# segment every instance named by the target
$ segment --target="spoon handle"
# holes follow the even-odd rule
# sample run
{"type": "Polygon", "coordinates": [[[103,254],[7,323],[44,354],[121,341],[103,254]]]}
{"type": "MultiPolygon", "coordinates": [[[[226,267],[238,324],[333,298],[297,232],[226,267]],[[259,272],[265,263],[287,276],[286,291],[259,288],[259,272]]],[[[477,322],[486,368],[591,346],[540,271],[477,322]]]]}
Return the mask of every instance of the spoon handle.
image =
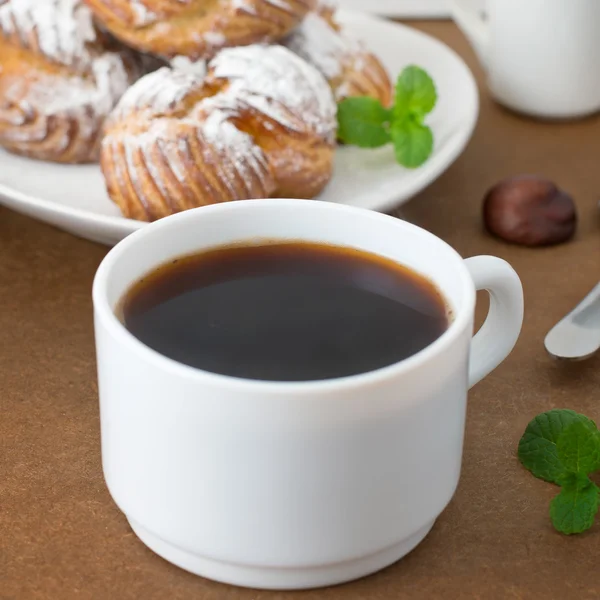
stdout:
{"type": "Polygon", "coordinates": [[[600,282],[594,288],[577,307],[561,320],[548,334],[545,339],[545,345],[548,352],[555,357],[570,360],[578,360],[590,357],[600,349],[600,282]]]}

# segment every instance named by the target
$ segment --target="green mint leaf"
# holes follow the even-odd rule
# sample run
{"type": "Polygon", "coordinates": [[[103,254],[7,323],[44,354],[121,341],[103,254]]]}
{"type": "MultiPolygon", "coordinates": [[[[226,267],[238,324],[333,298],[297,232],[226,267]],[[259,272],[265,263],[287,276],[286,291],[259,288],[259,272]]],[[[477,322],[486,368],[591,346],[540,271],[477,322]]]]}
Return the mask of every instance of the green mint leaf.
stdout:
{"type": "Polygon", "coordinates": [[[437,101],[437,93],[435,85],[432,79],[425,70],[416,66],[409,66],[403,70],[398,79],[396,84],[394,114],[396,119],[402,119],[409,115],[414,115],[421,122],[424,116],[433,110],[437,101]]]}
{"type": "Polygon", "coordinates": [[[587,485],[576,485],[572,487],[563,487],[558,495],[550,503],[550,517],[555,528],[560,532],[568,535],[580,533],[592,527],[599,505],[599,488],[588,479],[587,485]]]}
{"type": "Polygon", "coordinates": [[[600,434],[595,426],[583,421],[576,421],[565,428],[559,436],[556,444],[558,459],[565,469],[571,472],[588,474],[600,469],[600,434]]]}
{"type": "Polygon", "coordinates": [[[427,126],[407,118],[405,121],[393,123],[391,129],[391,136],[395,151],[397,162],[408,168],[416,168],[422,165],[429,157],[433,150],[434,141],[431,129],[427,126]]]}
{"type": "Polygon", "coordinates": [[[368,97],[353,97],[342,100],[338,105],[338,137],[340,141],[364,148],[376,148],[393,142],[397,161],[406,168],[418,168],[432,155],[434,143],[432,130],[424,124],[424,117],[435,107],[437,100],[437,92],[433,80],[421,67],[409,66],[403,70],[397,80],[395,103],[394,108],[390,110],[381,105],[378,100],[368,97]]]}
{"type": "Polygon", "coordinates": [[[537,477],[553,483],[560,483],[559,479],[567,471],[559,459],[556,444],[561,433],[571,424],[579,421],[595,427],[594,423],[586,417],[571,410],[561,409],[555,409],[539,415],[529,423],[520,441],[518,449],[518,456],[522,464],[537,477]]]}
{"type": "Polygon", "coordinates": [[[351,97],[345,99],[338,104],[338,137],[342,142],[365,148],[374,148],[386,145],[390,142],[390,136],[387,125],[391,112],[384,108],[379,101],[369,97],[351,97]]]}
{"type": "Polygon", "coordinates": [[[586,473],[581,473],[571,472],[567,472],[559,477],[559,484],[563,487],[567,489],[582,491],[590,484],[590,480],[586,473]]]}

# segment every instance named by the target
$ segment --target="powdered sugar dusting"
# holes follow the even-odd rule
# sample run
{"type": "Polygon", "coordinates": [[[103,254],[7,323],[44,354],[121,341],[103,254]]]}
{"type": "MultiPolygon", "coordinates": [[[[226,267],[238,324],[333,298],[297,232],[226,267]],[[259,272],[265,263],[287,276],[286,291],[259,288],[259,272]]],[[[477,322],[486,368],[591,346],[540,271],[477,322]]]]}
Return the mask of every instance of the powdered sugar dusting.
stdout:
{"type": "Polygon", "coordinates": [[[87,107],[92,107],[96,115],[106,116],[112,109],[116,101],[129,86],[129,78],[118,56],[114,55],[108,55],[94,61],[92,68],[94,76],[93,80],[88,80],[78,77],[58,79],[51,85],[39,86],[33,96],[29,96],[28,101],[36,106],[36,111],[47,116],[63,113],[71,113],[75,111],[85,111],[87,107]]]}
{"type": "Polygon", "coordinates": [[[190,153],[188,142],[191,136],[196,138],[203,160],[204,167],[197,165],[200,170],[206,167],[215,172],[219,183],[213,188],[211,184],[199,192],[218,200],[237,199],[269,195],[274,184],[264,152],[253,142],[251,137],[238,129],[228,121],[228,115],[215,109],[203,119],[184,117],[178,120],[176,125],[179,137],[173,128],[175,123],[166,116],[153,119],[147,131],[135,134],[125,133],[119,138],[108,135],[102,143],[106,150],[122,157],[114,174],[120,186],[124,187],[125,177],[121,166],[125,167],[140,202],[146,207],[155,204],[147,194],[138,171],[139,167],[145,169],[157,188],[163,200],[173,200],[166,179],[170,173],[190,193],[198,184],[189,168],[194,156],[190,153]],[[167,165],[157,163],[153,153],[158,148],[167,165]],[[143,166],[136,163],[135,156],[142,154],[143,166]],[[118,149],[123,144],[123,155],[118,149]]]}
{"type": "Polygon", "coordinates": [[[329,137],[335,130],[336,105],[329,86],[320,73],[313,67],[282,46],[254,45],[223,50],[209,64],[209,74],[216,79],[226,79],[230,83],[224,91],[209,99],[209,103],[220,109],[229,109],[233,106],[247,105],[251,107],[284,126],[296,130],[313,129],[316,133],[329,137]]]}
{"type": "Polygon", "coordinates": [[[268,4],[272,4],[271,5],[281,9],[282,10],[288,11],[292,12],[293,8],[287,0],[265,0],[268,4]]]}
{"type": "MultiPolygon", "coordinates": [[[[125,157],[118,151],[121,163],[125,159],[128,174],[137,191],[148,176],[152,178],[160,195],[146,211],[150,218],[156,218],[156,209],[162,214],[164,208],[156,207],[161,203],[199,203],[268,196],[275,191],[277,183],[272,161],[253,136],[237,128],[235,119],[251,111],[260,113],[266,126],[275,130],[278,125],[300,132],[311,132],[333,146],[336,128],[336,106],[328,83],[318,71],[284,47],[256,45],[223,50],[209,63],[207,75],[197,72],[186,63],[175,61],[175,68],[165,67],[141,79],[126,92],[113,113],[103,145],[103,151],[114,153],[115,144],[124,146],[125,157]],[[169,193],[167,182],[176,180],[188,191],[189,197],[185,198],[177,191],[169,193]],[[134,111],[142,111],[133,127],[129,128],[127,119],[134,111]],[[164,161],[155,160],[153,148],[160,150],[164,161]],[[141,154],[145,164],[138,164],[133,158],[141,154]],[[193,106],[183,100],[194,98],[193,106]],[[116,127],[120,121],[125,127],[116,127]]],[[[136,197],[130,198],[130,202],[147,205],[150,200],[136,191],[136,197]]],[[[107,178],[122,178],[123,174],[107,173],[107,178]]],[[[126,196],[128,187],[120,184],[126,196]]]]}
{"type": "Polygon", "coordinates": [[[263,182],[268,174],[268,162],[261,148],[255,144],[251,136],[239,130],[227,120],[229,115],[219,110],[214,110],[203,124],[201,129],[203,138],[216,148],[218,153],[228,155],[237,171],[242,174],[242,180],[247,181],[254,174],[258,174],[263,182]]]}
{"type": "Polygon", "coordinates": [[[188,173],[184,164],[181,159],[180,152],[181,150],[179,141],[170,141],[162,140],[161,149],[164,157],[168,164],[169,168],[174,175],[178,182],[184,185],[187,183],[188,173]]]}
{"type": "Polygon", "coordinates": [[[214,96],[207,97],[200,101],[195,109],[198,114],[206,115],[219,110],[223,115],[236,116],[243,107],[253,108],[277,123],[294,130],[304,130],[308,128],[329,139],[335,132],[336,105],[328,84],[317,70],[282,46],[253,45],[222,50],[209,64],[208,76],[204,76],[204,69],[196,64],[174,59],[174,68],[164,67],[142,78],[124,94],[114,113],[114,119],[122,119],[133,110],[148,109],[157,115],[174,109],[181,100],[194,90],[202,87],[206,81],[227,80],[228,84],[214,96]]]}
{"type": "MultiPolygon", "coordinates": [[[[68,68],[72,76],[43,74],[28,86],[12,86],[4,91],[4,99],[6,107],[17,107],[31,122],[36,121],[38,128],[24,128],[22,133],[30,143],[40,142],[35,136],[42,135],[42,140],[59,124],[64,130],[64,140],[52,139],[52,150],[58,158],[72,141],[80,148],[79,152],[92,155],[98,133],[105,119],[131,83],[134,73],[129,73],[122,56],[118,53],[105,51],[98,37],[88,8],[78,0],[13,0],[0,5],[0,36],[6,37],[9,41],[68,68]],[[49,119],[53,117],[60,118],[52,125],[49,119]],[[70,127],[73,122],[78,123],[76,128],[70,127]]],[[[85,155],[77,154],[73,160],[85,160],[85,155]]],[[[0,119],[5,117],[4,109],[0,109],[0,119]]],[[[50,150],[44,150],[48,157],[52,157],[50,150]]],[[[36,148],[30,150],[35,155],[36,148]]]]}
{"type": "Polygon", "coordinates": [[[299,28],[284,40],[284,44],[297,54],[315,66],[327,77],[334,77],[340,74],[343,64],[354,67],[358,70],[364,67],[364,56],[369,53],[363,43],[344,32],[337,31],[323,18],[315,13],[310,13],[305,19],[299,28]]]}
{"type": "Polygon", "coordinates": [[[127,90],[121,99],[113,115],[114,119],[121,119],[134,110],[149,109],[155,114],[160,114],[172,109],[187,95],[195,88],[202,85],[205,78],[203,73],[197,73],[184,70],[173,69],[164,66],[158,70],[143,77],[127,90]]]}
{"type": "Polygon", "coordinates": [[[235,11],[239,10],[250,14],[254,14],[256,13],[253,0],[230,0],[230,4],[231,8],[235,11]]]}
{"type": "Polygon", "coordinates": [[[228,114],[215,109],[206,119],[201,127],[201,132],[204,139],[216,149],[219,154],[225,154],[229,156],[234,167],[244,175],[243,179],[247,179],[248,174],[246,165],[255,173],[260,173],[266,171],[267,161],[260,147],[256,145],[249,135],[239,130],[227,120],[228,114]]]}
{"type": "MultiPolygon", "coordinates": [[[[257,0],[224,0],[224,3],[230,3],[230,6],[235,10],[240,10],[248,14],[256,14],[256,10],[257,0]]],[[[290,0],[258,0],[288,13],[295,14],[297,9],[290,0]]]]}
{"type": "MultiPolygon", "coordinates": [[[[100,128],[118,99],[129,85],[129,78],[119,57],[115,55],[109,55],[93,62],[93,78],[49,76],[24,88],[16,84],[4,89],[4,101],[7,106],[18,106],[22,114],[28,114],[30,121],[34,120],[38,123],[35,129],[27,127],[21,128],[24,123],[16,123],[12,133],[5,130],[4,135],[20,135],[22,142],[35,143],[44,140],[49,133],[51,125],[50,119],[58,117],[60,126],[64,128],[64,141],[53,141],[53,149],[57,156],[63,152],[74,134],[85,153],[85,140],[93,144],[100,128]],[[77,122],[76,134],[70,130],[69,122],[77,122]]],[[[0,119],[4,119],[5,115],[4,109],[0,106],[0,119]]],[[[90,146],[87,151],[91,153],[94,149],[90,146]]]]}
{"type": "Polygon", "coordinates": [[[89,68],[94,59],[88,48],[88,44],[95,42],[97,38],[90,10],[79,0],[13,0],[0,6],[0,33],[11,38],[18,37],[24,48],[37,44],[37,49],[49,59],[66,66],[84,69],[89,68]]]}
{"type": "MultiPolygon", "coordinates": [[[[361,41],[355,39],[344,32],[337,31],[326,19],[316,13],[309,13],[298,28],[280,43],[286,47],[319,70],[330,82],[344,75],[345,70],[350,70],[359,73],[364,72],[369,79],[381,80],[381,76],[377,70],[373,71],[368,60],[370,53],[361,41]]],[[[334,94],[337,100],[347,97],[351,90],[347,80],[335,84],[334,94]]]]}
{"type": "Polygon", "coordinates": [[[122,58],[118,53],[104,51],[100,46],[89,9],[78,0],[14,0],[0,6],[0,35],[4,35],[13,40],[16,35],[24,47],[40,52],[53,61],[85,74],[85,78],[74,76],[68,79],[58,77],[53,79],[51,89],[47,90],[47,97],[40,89],[36,93],[44,97],[44,103],[35,103],[35,98],[29,98],[30,102],[36,104],[35,109],[43,114],[51,114],[92,105],[96,113],[106,115],[129,86],[130,79],[122,58]]]}
{"type": "Polygon", "coordinates": [[[298,28],[282,42],[290,50],[317,68],[328,80],[339,76],[342,72],[342,64],[357,48],[358,44],[344,37],[334,30],[325,19],[315,13],[309,13],[298,28]]]}
{"type": "Polygon", "coordinates": [[[158,19],[158,15],[147,7],[145,3],[140,0],[131,0],[131,10],[133,11],[134,21],[134,26],[143,26],[148,25],[157,21],[158,19]]]}
{"type": "Polygon", "coordinates": [[[202,60],[194,61],[185,56],[176,56],[170,60],[169,65],[175,70],[189,73],[203,77],[206,75],[207,69],[206,61],[202,60]]]}
{"type": "Polygon", "coordinates": [[[223,33],[209,30],[203,34],[203,38],[209,46],[217,47],[221,47],[225,45],[227,40],[225,35],[223,33]]]}

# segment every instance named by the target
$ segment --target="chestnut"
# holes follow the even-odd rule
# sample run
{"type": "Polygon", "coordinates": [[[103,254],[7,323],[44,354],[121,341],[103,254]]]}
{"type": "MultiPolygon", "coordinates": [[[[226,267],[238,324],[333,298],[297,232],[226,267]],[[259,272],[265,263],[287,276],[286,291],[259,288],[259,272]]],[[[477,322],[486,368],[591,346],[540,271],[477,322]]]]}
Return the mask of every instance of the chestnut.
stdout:
{"type": "Polygon", "coordinates": [[[576,207],[571,196],[559,188],[552,182],[542,177],[531,175],[521,175],[502,180],[488,191],[485,197],[483,207],[483,215],[485,226],[490,233],[507,242],[531,247],[557,244],[569,240],[575,233],[577,221],[576,207]]]}

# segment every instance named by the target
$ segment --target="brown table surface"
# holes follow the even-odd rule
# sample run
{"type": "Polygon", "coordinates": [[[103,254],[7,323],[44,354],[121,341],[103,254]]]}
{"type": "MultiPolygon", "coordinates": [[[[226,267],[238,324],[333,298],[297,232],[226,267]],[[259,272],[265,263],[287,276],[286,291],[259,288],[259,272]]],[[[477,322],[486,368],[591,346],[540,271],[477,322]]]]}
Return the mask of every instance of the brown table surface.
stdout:
{"type": "MultiPolygon", "coordinates": [[[[600,276],[600,236],[598,202],[600,195],[600,118],[572,124],[541,124],[514,116],[494,105],[482,87],[482,113],[473,141],[453,167],[404,209],[401,215],[443,237],[464,256],[486,253],[498,255],[510,261],[522,277],[526,296],[526,315],[522,337],[510,358],[472,391],[469,401],[463,473],[457,494],[424,542],[408,557],[384,571],[354,583],[319,591],[288,593],[243,590],[203,580],[168,564],[139,543],[109,496],[101,472],[95,362],[90,291],[93,275],[107,249],[0,208],[0,599],[138,599],[267,600],[368,598],[374,600],[492,598],[600,598],[600,524],[584,535],[564,538],[551,528],[547,504],[557,489],[521,469],[515,455],[517,443],[528,421],[539,412],[555,407],[569,407],[600,420],[600,356],[582,363],[554,363],[545,353],[542,342],[546,331],[590,290],[600,276]],[[539,172],[552,178],[576,197],[581,220],[576,239],[567,245],[538,250],[507,246],[482,232],[480,211],[483,192],[500,178],[521,172],[539,172]]],[[[416,23],[417,27],[445,41],[467,59],[481,83],[481,72],[461,35],[450,22],[416,23]]]]}

